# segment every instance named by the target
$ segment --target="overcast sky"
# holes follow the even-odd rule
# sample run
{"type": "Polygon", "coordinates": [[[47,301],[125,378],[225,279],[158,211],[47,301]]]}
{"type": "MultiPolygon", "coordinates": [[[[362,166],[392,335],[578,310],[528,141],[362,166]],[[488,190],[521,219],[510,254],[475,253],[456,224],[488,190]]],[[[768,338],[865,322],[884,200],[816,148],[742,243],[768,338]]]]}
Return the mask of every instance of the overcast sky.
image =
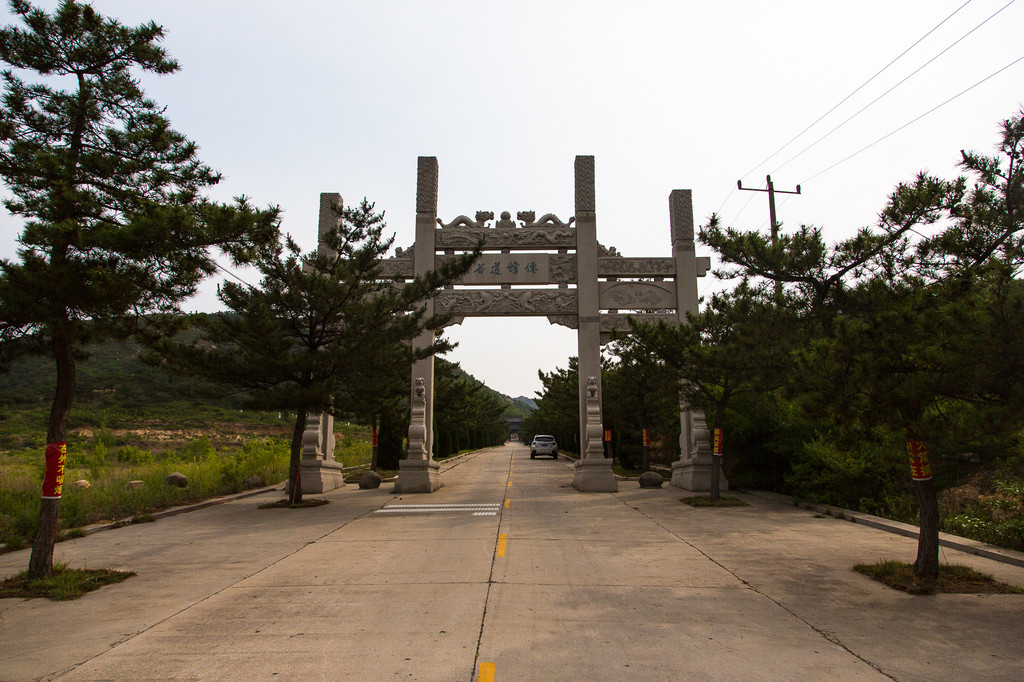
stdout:
{"type": "MultiPolygon", "coordinates": [[[[241,194],[284,209],[283,227],[305,248],[315,248],[319,192],[340,192],[348,204],[367,197],[383,210],[400,247],[414,242],[416,156],[439,158],[439,215],[444,221],[480,210],[553,212],[565,221],[573,212],[573,159],[578,153],[596,156],[598,239],[627,256],[669,256],[668,195],[672,189],[692,189],[697,223],[717,211],[734,228],[768,230],[767,196],[735,190],[737,181],[762,188],[769,172],[778,190],[802,186],[803,195],[778,199],[782,226],[820,225],[832,241],[873,223],[893,187],[921,170],[952,178],[961,148],[992,151],[1000,122],[1024,107],[1024,60],[1000,71],[1023,56],[1024,4],[997,0],[902,0],[737,2],[554,0],[513,2],[242,0],[94,0],[96,10],[132,25],[151,19],[166,28],[165,45],[183,68],[175,75],[142,79],[148,94],[165,106],[173,125],[200,145],[202,158],[226,177],[211,195],[224,200],[241,194]]],[[[540,387],[537,370],[550,371],[576,353],[575,332],[538,318],[477,319],[449,331],[461,346],[448,357],[503,394],[532,396],[540,387]]],[[[13,257],[20,222],[6,215],[0,221],[0,257],[13,257]]],[[[218,310],[212,282],[187,309],[218,310]]],[[[702,295],[722,285],[709,276],[699,284],[702,295]]],[[[254,284],[254,273],[237,273],[254,284]]]]}

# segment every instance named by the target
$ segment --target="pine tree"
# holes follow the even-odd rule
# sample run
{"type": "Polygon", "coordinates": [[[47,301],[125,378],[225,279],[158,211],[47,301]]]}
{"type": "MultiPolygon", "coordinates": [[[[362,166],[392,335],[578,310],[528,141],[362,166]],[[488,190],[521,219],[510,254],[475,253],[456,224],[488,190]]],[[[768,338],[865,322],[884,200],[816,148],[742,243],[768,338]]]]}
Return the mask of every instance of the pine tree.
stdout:
{"type": "Polygon", "coordinates": [[[949,181],[919,173],[913,181],[898,185],[880,216],[878,228],[861,230],[854,238],[828,247],[816,228],[803,227],[772,245],[764,235],[722,230],[714,219],[700,235],[744,276],[783,282],[807,340],[788,378],[788,390],[806,404],[809,413],[851,438],[871,439],[880,431],[903,434],[911,459],[911,471],[920,511],[920,530],[915,572],[926,577],[938,574],[939,513],[931,467],[938,455],[951,455],[1012,436],[1020,429],[1024,411],[1022,347],[1024,343],[1024,294],[1018,277],[1024,258],[1024,119],[1024,112],[1003,122],[998,156],[962,153],[961,167],[976,181],[970,190],[966,176],[949,181]]]}
{"type": "MultiPolygon", "coordinates": [[[[197,324],[201,337],[191,342],[160,340],[152,345],[169,370],[200,377],[225,390],[244,394],[244,404],[256,409],[296,411],[292,440],[289,481],[297,482],[303,433],[309,412],[334,413],[359,398],[357,391],[371,380],[373,368],[380,364],[380,349],[391,349],[420,335],[425,329],[439,329],[445,319],[426,316],[424,302],[438,290],[456,281],[479,255],[476,251],[444,262],[440,268],[400,285],[381,276],[379,262],[394,240],[384,236],[385,220],[365,198],[359,206],[338,208],[341,217],[336,228],[322,236],[325,247],[305,256],[291,238],[261,253],[254,263],[263,276],[260,289],[227,281],[218,292],[229,313],[201,317],[197,324]]],[[[412,360],[448,350],[453,345],[440,338],[432,345],[403,354],[404,367],[412,360]]],[[[300,485],[291,485],[289,499],[293,504],[303,499],[300,485]]]]}
{"type": "Polygon", "coordinates": [[[146,313],[173,310],[215,266],[208,249],[215,245],[242,259],[254,245],[276,235],[276,211],[257,212],[242,199],[233,207],[214,205],[199,195],[220,177],[198,159],[196,145],[171,128],[162,108],[144,96],[134,72],[173,73],[179,66],[160,45],[164,31],[154,23],[128,28],[73,0],[63,0],[51,16],[24,0],[11,0],[10,7],[26,26],[0,29],[0,58],[13,68],[3,72],[5,90],[0,115],[0,173],[12,196],[3,203],[11,213],[26,219],[17,261],[0,261],[0,364],[23,352],[48,353],[56,363],[56,387],[47,430],[47,475],[29,571],[34,578],[50,574],[58,514],[64,440],[75,391],[76,364],[88,342],[130,333],[146,313]],[[35,83],[22,80],[27,72],[40,76],[35,83]]]}
{"type": "MultiPolygon", "coordinates": [[[[702,312],[688,315],[688,323],[684,325],[642,325],[631,321],[632,334],[621,342],[634,352],[645,352],[658,358],[678,376],[684,404],[703,405],[711,408],[713,433],[722,434],[730,401],[738,394],[773,390],[783,383],[791,364],[789,358],[795,342],[795,317],[784,307],[777,305],[778,297],[766,288],[754,290],[745,281],[728,293],[716,293],[702,312]]],[[[713,501],[719,500],[721,456],[714,456],[710,495],[713,501]]]]}

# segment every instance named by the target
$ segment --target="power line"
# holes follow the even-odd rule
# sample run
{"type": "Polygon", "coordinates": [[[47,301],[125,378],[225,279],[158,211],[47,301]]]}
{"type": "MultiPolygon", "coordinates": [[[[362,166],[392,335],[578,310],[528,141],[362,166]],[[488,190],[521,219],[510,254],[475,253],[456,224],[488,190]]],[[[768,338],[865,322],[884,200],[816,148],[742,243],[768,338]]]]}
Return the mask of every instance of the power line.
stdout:
{"type": "Polygon", "coordinates": [[[738,219],[743,213],[754,197],[754,195],[750,195],[748,199],[744,204],[740,210],[734,217],[733,220],[727,225],[731,225],[736,223],[738,219]]]}
{"type": "Polygon", "coordinates": [[[800,183],[805,184],[828,171],[845,162],[881,142],[963,95],[1011,67],[1024,60],[1024,54],[1022,56],[951,97],[908,122],[849,155],[839,161],[816,173],[800,183]]]}
{"type": "Polygon", "coordinates": [[[217,261],[213,261],[214,265],[220,270],[233,278],[237,280],[251,289],[257,288],[250,284],[234,273],[221,266],[217,261]]]}
{"type": "Polygon", "coordinates": [[[774,169],[779,170],[802,155],[851,121],[936,60],[1015,2],[1015,0],[1009,2],[958,39],[880,95],[835,127],[779,166],[774,169]]]}
{"type": "Polygon", "coordinates": [[[968,0],[960,6],[883,67],[809,125],[771,154],[744,174],[746,176],[769,161],[802,136],[826,117],[847,101],[915,47],[970,3],[973,0],[968,0]]]}

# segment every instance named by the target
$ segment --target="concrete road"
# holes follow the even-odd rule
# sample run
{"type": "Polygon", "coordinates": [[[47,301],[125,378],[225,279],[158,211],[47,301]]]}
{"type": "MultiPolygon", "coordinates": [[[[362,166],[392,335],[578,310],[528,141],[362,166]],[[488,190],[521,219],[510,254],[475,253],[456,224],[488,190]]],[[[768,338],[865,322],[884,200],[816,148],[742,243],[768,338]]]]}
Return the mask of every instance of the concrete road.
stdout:
{"type": "MultiPolygon", "coordinates": [[[[271,496],[258,496],[59,544],[55,556],[74,565],[135,570],[138,576],[67,603],[32,600],[0,600],[0,680],[38,679],[605,680],[1024,680],[1024,595],[913,597],[890,590],[851,570],[852,564],[886,558],[913,559],[916,541],[759,498],[745,496],[750,508],[696,509],[678,502],[687,493],[671,487],[651,491],[623,481],[618,494],[579,494],[571,488],[572,473],[565,461],[531,460],[524,445],[512,445],[479,452],[443,467],[445,487],[430,495],[393,496],[389,486],[369,492],[352,486],[324,495],[331,503],[318,508],[257,510],[271,496]]],[[[1013,584],[1024,585],[1024,569],[945,549],[945,561],[970,565],[1013,584]]],[[[0,556],[0,575],[7,576],[27,566],[27,551],[0,556]]]]}

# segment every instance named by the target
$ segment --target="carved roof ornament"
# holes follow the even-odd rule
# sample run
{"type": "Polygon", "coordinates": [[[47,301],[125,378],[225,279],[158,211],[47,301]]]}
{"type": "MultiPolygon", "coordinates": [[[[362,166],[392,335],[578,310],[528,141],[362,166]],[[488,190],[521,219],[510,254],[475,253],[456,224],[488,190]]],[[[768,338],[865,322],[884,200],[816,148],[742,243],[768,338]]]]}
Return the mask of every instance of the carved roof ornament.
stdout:
{"type": "Polygon", "coordinates": [[[422,398],[426,393],[424,378],[418,376],[415,381],[415,394],[417,398],[422,398]]]}
{"type": "Polygon", "coordinates": [[[494,212],[490,211],[477,211],[475,215],[477,220],[471,220],[468,216],[460,215],[446,225],[439,217],[436,221],[442,228],[466,228],[487,229],[486,222],[494,219],[494,212]]]}
{"type": "Polygon", "coordinates": [[[575,221],[575,217],[571,217],[565,223],[554,214],[550,213],[544,214],[539,221],[535,219],[536,213],[532,211],[517,211],[517,218],[519,225],[512,219],[509,211],[502,211],[499,218],[492,226],[487,226],[489,222],[494,220],[495,215],[494,211],[476,211],[475,220],[465,215],[460,215],[447,224],[439,218],[435,220],[442,230],[452,228],[481,230],[488,229],[510,230],[522,228],[527,229],[542,229],[547,228],[551,231],[569,229],[575,221]]]}
{"type": "Polygon", "coordinates": [[[500,229],[514,229],[517,227],[515,221],[511,221],[511,214],[507,211],[503,211],[500,215],[500,219],[496,222],[495,228],[500,229]]]}
{"type": "Polygon", "coordinates": [[[606,247],[598,242],[599,251],[601,256],[610,257],[616,257],[621,258],[622,254],[617,252],[616,247],[606,247]]]}
{"type": "Polygon", "coordinates": [[[575,216],[570,217],[568,222],[562,222],[555,214],[549,213],[542,216],[540,220],[535,220],[535,211],[521,211],[517,213],[517,219],[522,222],[522,228],[540,228],[545,227],[568,228],[575,222],[575,216]]]}

